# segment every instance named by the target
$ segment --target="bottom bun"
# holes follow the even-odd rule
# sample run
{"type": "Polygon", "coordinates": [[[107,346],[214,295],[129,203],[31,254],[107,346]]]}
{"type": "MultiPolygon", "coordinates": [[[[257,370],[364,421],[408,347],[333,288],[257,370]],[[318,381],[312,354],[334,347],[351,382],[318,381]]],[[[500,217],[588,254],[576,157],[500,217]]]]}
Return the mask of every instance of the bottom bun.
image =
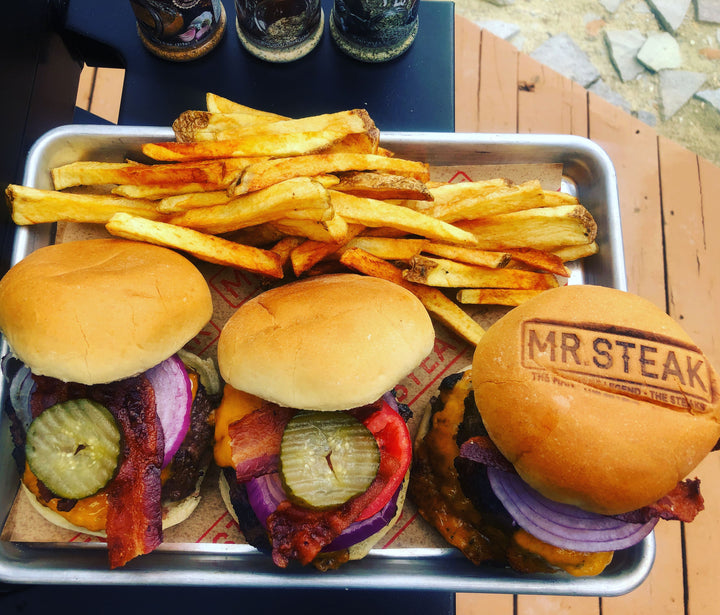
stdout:
{"type": "MultiPolygon", "coordinates": [[[[354,544],[348,548],[349,560],[358,560],[364,558],[382,538],[396,523],[402,513],[409,482],[410,469],[407,471],[399,492],[397,500],[397,509],[395,514],[388,524],[361,542],[354,544]]],[[[237,524],[239,521],[237,515],[231,502],[230,493],[230,489],[224,473],[221,473],[219,479],[219,488],[222,499],[228,511],[237,524]]]]}
{"type": "MultiPolygon", "coordinates": [[[[182,500],[162,503],[162,525],[163,531],[181,523],[192,514],[201,500],[200,488],[206,472],[202,472],[193,493],[182,500]]],[[[94,531],[72,523],[58,513],[41,503],[24,483],[21,483],[22,488],[32,506],[41,516],[54,525],[74,532],[78,532],[103,538],[107,537],[105,530],[94,531]]]]}

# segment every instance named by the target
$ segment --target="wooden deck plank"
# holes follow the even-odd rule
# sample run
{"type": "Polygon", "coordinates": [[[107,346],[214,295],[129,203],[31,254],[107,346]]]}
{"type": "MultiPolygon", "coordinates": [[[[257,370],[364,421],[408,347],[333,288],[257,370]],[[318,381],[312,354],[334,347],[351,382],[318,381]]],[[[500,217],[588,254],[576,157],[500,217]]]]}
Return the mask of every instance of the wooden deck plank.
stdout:
{"type": "Polygon", "coordinates": [[[479,106],[478,127],[480,132],[499,133],[517,133],[517,67],[518,51],[513,45],[485,30],[481,31],[481,41],[479,95],[479,106]]]}
{"type": "MultiPolygon", "coordinates": [[[[716,240],[717,226],[711,225],[720,223],[720,208],[712,191],[720,189],[720,169],[698,159],[696,155],[680,145],[665,138],[660,138],[659,145],[666,254],[669,314],[680,323],[716,366],[718,365],[718,318],[720,299],[719,279],[720,245],[716,240]]],[[[701,479],[701,490],[705,499],[705,510],[691,523],[684,526],[688,591],[688,611],[690,615],[717,612],[717,580],[720,575],[720,492],[716,487],[720,482],[720,454],[714,452],[692,473],[701,479]]]]}
{"type": "Polygon", "coordinates": [[[595,597],[561,596],[539,596],[519,595],[517,601],[517,613],[527,615],[594,615],[600,612],[600,599],[595,597]]]}
{"type": "Polygon", "coordinates": [[[662,309],[666,310],[664,258],[662,238],[659,172],[657,160],[657,133],[650,127],[594,94],[589,93],[589,137],[605,149],[612,161],[617,174],[622,223],[624,249],[629,290],[650,300],[662,309]]]}
{"type": "Polygon", "coordinates": [[[455,132],[479,132],[479,110],[480,66],[480,28],[463,17],[455,16],[455,38],[456,42],[455,59],[455,132]]]}
{"type": "Polygon", "coordinates": [[[456,615],[513,615],[514,609],[514,599],[512,595],[502,594],[482,594],[458,593],[456,596],[456,615]]]}
{"type": "Polygon", "coordinates": [[[588,113],[587,92],[578,84],[536,61],[527,55],[521,54],[518,61],[518,133],[570,134],[580,136],[587,136],[588,124],[588,113]]]}
{"type": "Polygon", "coordinates": [[[95,81],[93,93],[88,110],[95,115],[108,121],[113,123],[117,123],[119,115],[120,102],[122,98],[122,93],[125,73],[124,69],[106,68],[102,67],[96,69],[95,81]]]}

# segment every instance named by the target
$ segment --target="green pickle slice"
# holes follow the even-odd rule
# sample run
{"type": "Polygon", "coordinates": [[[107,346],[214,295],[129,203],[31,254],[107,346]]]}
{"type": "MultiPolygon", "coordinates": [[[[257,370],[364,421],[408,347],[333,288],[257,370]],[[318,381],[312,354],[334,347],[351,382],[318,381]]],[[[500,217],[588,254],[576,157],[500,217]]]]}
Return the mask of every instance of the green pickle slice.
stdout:
{"type": "Polygon", "coordinates": [[[330,412],[300,411],[288,422],[282,438],[280,454],[280,474],[289,498],[302,506],[319,509],[338,506],[367,490],[377,474],[380,458],[377,442],[371,432],[360,422],[351,415],[344,412],[330,412]]]}
{"type": "Polygon", "coordinates": [[[93,495],[103,488],[114,477],[120,456],[121,432],[113,416],[103,405],[88,399],[76,399],[57,404],[45,410],[28,427],[25,450],[27,461],[32,472],[56,495],[64,498],[79,499],[93,495]]]}

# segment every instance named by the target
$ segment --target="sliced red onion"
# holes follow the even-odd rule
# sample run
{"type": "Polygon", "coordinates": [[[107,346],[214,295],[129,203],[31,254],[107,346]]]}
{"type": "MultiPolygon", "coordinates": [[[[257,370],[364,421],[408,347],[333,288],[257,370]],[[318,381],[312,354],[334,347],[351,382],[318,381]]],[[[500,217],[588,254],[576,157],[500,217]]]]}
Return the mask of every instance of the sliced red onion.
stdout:
{"type": "Polygon", "coordinates": [[[397,413],[399,413],[399,409],[398,405],[397,400],[393,392],[394,391],[389,391],[383,395],[381,399],[386,403],[397,413]]]}
{"type": "Polygon", "coordinates": [[[163,463],[163,467],[167,466],[179,448],[189,428],[192,403],[192,392],[191,383],[183,363],[177,356],[172,356],[145,373],[148,378],[155,392],[157,411],[162,426],[165,442],[165,449],[163,463]]]}
{"type": "Polygon", "coordinates": [[[557,547],[586,552],[613,551],[628,548],[638,543],[652,531],[658,520],[654,518],[646,523],[628,523],[614,517],[588,512],[574,506],[556,502],[545,497],[532,488],[517,475],[489,467],[487,471],[490,484],[495,494],[519,526],[537,538],[557,547]]]}
{"type": "Polygon", "coordinates": [[[10,402],[15,412],[17,417],[22,423],[26,431],[33,419],[30,406],[30,401],[33,393],[36,387],[30,368],[23,364],[18,370],[11,380],[9,394],[10,402]]]}
{"type": "MultiPolygon", "coordinates": [[[[255,514],[263,526],[267,527],[267,519],[282,501],[287,500],[287,496],[283,488],[279,474],[275,472],[251,479],[246,484],[249,502],[255,514]]],[[[400,492],[400,488],[396,493],[380,511],[367,519],[350,524],[344,531],[321,550],[328,552],[347,548],[364,540],[379,531],[391,521],[397,512],[397,500],[400,492]]]]}

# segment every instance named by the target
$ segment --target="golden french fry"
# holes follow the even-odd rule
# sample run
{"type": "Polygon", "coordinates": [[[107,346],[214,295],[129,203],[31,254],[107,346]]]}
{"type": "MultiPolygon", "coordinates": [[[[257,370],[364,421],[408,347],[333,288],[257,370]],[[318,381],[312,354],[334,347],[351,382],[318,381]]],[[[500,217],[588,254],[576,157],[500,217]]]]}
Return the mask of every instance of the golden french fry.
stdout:
{"type": "Polygon", "coordinates": [[[547,289],[557,287],[558,283],[554,275],[505,268],[495,269],[460,263],[455,261],[417,256],[410,261],[410,269],[404,271],[403,275],[407,281],[436,287],[451,288],[474,288],[481,287],[531,289],[547,289]]]}
{"type": "Polygon", "coordinates": [[[285,234],[299,236],[314,240],[319,242],[341,244],[345,243],[349,237],[349,227],[347,222],[341,216],[333,215],[330,219],[323,221],[318,221],[307,219],[301,219],[283,218],[275,220],[270,223],[275,228],[285,234]]]}
{"type": "Polygon", "coordinates": [[[247,167],[241,174],[236,184],[231,187],[230,191],[235,194],[243,194],[254,191],[293,177],[322,175],[359,170],[370,170],[407,176],[424,182],[428,177],[428,166],[424,163],[372,154],[344,153],[326,153],[270,159],[247,167]]]}
{"type": "Polygon", "coordinates": [[[348,242],[343,250],[358,248],[379,258],[392,261],[394,260],[407,261],[419,253],[428,242],[424,239],[406,238],[376,237],[360,236],[362,237],[356,237],[348,242]]]}
{"type": "Polygon", "coordinates": [[[303,237],[287,236],[278,241],[270,250],[279,255],[283,266],[289,262],[291,253],[294,249],[305,241],[306,241],[303,237]]]}
{"type": "Polygon", "coordinates": [[[548,250],[560,258],[563,262],[567,262],[594,255],[600,250],[596,240],[589,243],[572,246],[565,246],[553,248],[548,250]]]}
{"type": "Polygon", "coordinates": [[[51,175],[55,189],[60,190],[75,186],[86,185],[117,184],[143,185],[150,184],[169,185],[192,184],[206,184],[226,187],[236,180],[241,171],[252,163],[262,160],[253,156],[253,158],[235,158],[172,164],[144,164],[136,162],[115,163],[111,162],[79,161],[52,168],[51,175]]]}
{"type": "Polygon", "coordinates": [[[243,136],[248,128],[255,126],[261,126],[278,120],[265,116],[252,113],[239,112],[225,113],[214,113],[206,111],[197,111],[189,110],[181,113],[172,124],[177,142],[187,142],[217,140],[228,140],[243,136]]]}
{"type": "MultiPolygon", "coordinates": [[[[318,263],[330,255],[340,250],[341,244],[333,242],[321,242],[308,239],[294,249],[291,254],[290,257],[294,274],[298,277],[308,271],[318,263]]],[[[348,225],[347,237],[350,238],[358,234],[363,228],[361,225],[348,225]]]]}
{"type": "Polygon", "coordinates": [[[214,184],[192,183],[185,184],[147,184],[143,185],[125,184],[113,187],[111,191],[115,195],[129,198],[154,200],[159,201],[171,196],[197,193],[210,192],[227,191],[222,185],[214,184]]]}
{"type": "Polygon", "coordinates": [[[45,190],[10,184],[5,191],[15,225],[27,225],[63,221],[85,223],[105,224],[116,212],[124,212],[150,219],[160,219],[164,216],[155,210],[154,201],[129,199],[112,195],[96,194],[79,194],[49,190],[45,190]]]}
{"type": "Polygon", "coordinates": [[[345,137],[325,150],[324,153],[338,153],[342,152],[349,153],[360,153],[386,155],[386,150],[379,147],[380,133],[379,129],[375,128],[371,128],[365,133],[350,134],[345,137]]]}
{"type": "Polygon", "coordinates": [[[364,133],[376,127],[364,109],[353,110],[302,118],[297,120],[283,120],[248,128],[242,135],[238,134],[232,139],[182,143],[172,142],[143,144],[142,149],[144,154],[155,160],[182,161],[251,156],[293,156],[311,153],[327,147],[339,141],[350,134],[364,133]]]}
{"type": "Polygon", "coordinates": [[[480,220],[457,221],[456,226],[474,234],[477,240],[477,247],[492,250],[527,247],[551,251],[562,246],[589,244],[594,241],[597,231],[597,225],[589,212],[581,205],[566,205],[564,206],[538,208],[503,214],[480,220]]]}
{"type": "Polygon", "coordinates": [[[455,222],[459,220],[478,219],[516,211],[544,206],[543,190],[539,181],[531,180],[522,184],[501,186],[494,191],[488,189],[492,182],[467,182],[439,187],[431,190],[434,198],[434,206],[430,212],[434,217],[449,222],[455,222]],[[478,189],[478,194],[473,194],[471,189],[476,184],[478,189]]]}
{"type": "Polygon", "coordinates": [[[524,247],[526,248],[515,248],[507,250],[508,254],[512,257],[513,260],[536,269],[544,271],[565,277],[569,277],[570,273],[560,257],[550,252],[524,247]]]}
{"type": "Polygon", "coordinates": [[[429,201],[433,200],[433,196],[423,181],[410,177],[388,173],[364,172],[350,172],[342,174],[338,184],[332,189],[357,196],[372,198],[380,200],[414,200],[429,201]]]}
{"type": "Polygon", "coordinates": [[[163,213],[177,213],[193,209],[226,204],[233,198],[224,190],[220,191],[194,192],[186,194],[176,194],[162,198],[156,204],[157,210],[163,213]]]}
{"type": "Polygon", "coordinates": [[[211,234],[219,234],[285,217],[288,212],[313,209],[326,210],[329,206],[328,192],[318,183],[308,178],[298,178],[269,187],[264,190],[234,198],[227,203],[214,206],[188,210],[171,217],[169,222],[202,231],[211,234]]]}
{"type": "Polygon", "coordinates": [[[287,117],[249,107],[213,93],[209,92],[206,95],[206,105],[207,111],[214,113],[242,113],[254,115],[267,118],[275,121],[289,119],[287,117]]]}
{"type": "Polygon", "coordinates": [[[410,233],[433,239],[464,245],[476,245],[476,239],[474,235],[455,226],[436,219],[417,211],[382,201],[357,197],[347,194],[330,190],[332,206],[336,212],[350,222],[372,227],[389,226],[410,233]]]}
{"type": "Polygon", "coordinates": [[[187,252],[202,260],[217,264],[238,268],[277,278],[283,278],[282,262],[279,255],[273,252],[235,243],[229,240],[163,222],[148,220],[120,213],[113,216],[106,225],[107,230],[113,235],[129,239],[143,241],[187,252]]]}
{"type": "Polygon", "coordinates": [[[423,252],[425,252],[448,259],[474,265],[495,268],[500,268],[506,266],[510,260],[510,256],[506,252],[483,250],[461,246],[432,242],[427,242],[423,248],[423,252]]]}
{"type": "Polygon", "coordinates": [[[457,305],[436,288],[411,283],[404,279],[401,269],[360,249],[356,248],[343,253],[340,259],[341,263],[361,273],[388,280],[406,288],[418,297],[431,315],[441,322],[453,332],[473,345],[477,345],[484,333],[484,329],[457,305]]]}
{"type": "Polygon", "coordinates": [[[573,195],[560,191],[553,191],[543,190],[543,198],[545,202],[545,206],[549,206],[553,207],[561,205],[578,205],[579,201],[577,197],[573,195]]]}
{"type": "Polygon", "coordinates": [[[498,305],[514,307],[545,291],[538,289],[511,289],[489,288],[472,288],[458,290],[456,297],[459,302],[465,304],[490,305],[498,305]]]}

